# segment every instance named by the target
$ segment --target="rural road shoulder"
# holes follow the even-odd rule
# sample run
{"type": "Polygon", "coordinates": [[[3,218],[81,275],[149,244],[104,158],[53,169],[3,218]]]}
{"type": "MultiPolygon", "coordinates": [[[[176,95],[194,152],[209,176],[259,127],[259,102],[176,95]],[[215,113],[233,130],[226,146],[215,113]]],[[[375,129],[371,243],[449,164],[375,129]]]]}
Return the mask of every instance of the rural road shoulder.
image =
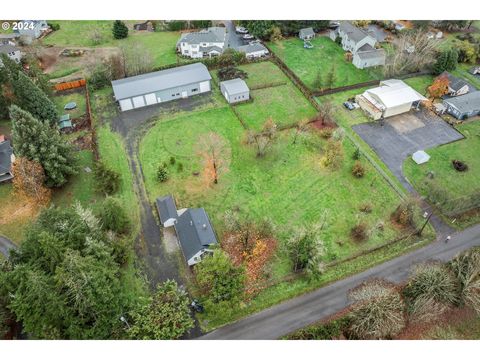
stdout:
{"type": "Polygon", "coordinates": [[[474,246],[480,246],[480,224],[453,235],[451,240],[447,243],[442,240],[438,240],[424,247],[391,260],[360,273],[344,279],[322,288],[279,304],[211,332],[199,338],[200,340],[239,339],[277,339],[292,332],[336,313],[348,306],[347,294],[349,290],[359,285],[370,278],[383,278],[397,283],[405,280],[414,264],[429,260],[449,260],[459,253],[474,246]]]}

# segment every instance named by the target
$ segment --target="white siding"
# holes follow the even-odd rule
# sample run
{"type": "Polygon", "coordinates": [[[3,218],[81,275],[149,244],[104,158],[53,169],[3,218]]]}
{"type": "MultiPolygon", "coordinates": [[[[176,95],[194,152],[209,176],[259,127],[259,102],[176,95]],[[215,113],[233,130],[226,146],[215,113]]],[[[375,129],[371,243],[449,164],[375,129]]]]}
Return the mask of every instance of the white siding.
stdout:
{"type": "Polygon", "coordinates": [[[124,100],[120,100],[119,103],[122,111],[127,111],[133,109],[133,108],[132,104],[131,99],[122,99],[124,100]]]}
{"type": "Polygon", "coordinates": [[[408,103],[406,104],[400,105],[393,107],[387,108],[384,113],[384,117],[386,118],[389,117],[403,113],[410,111],[411,107],[412,107],[412,103],[408,103]]]}
{"type": "Polygon", "coordinates": [[[144,107],[145,105],[144,97],[142,96],[138,96],[131,99],[133,100],[133,104],[135,108],[144,107]]]}
{"type": "Polygon", "coordinates": [[[210,91],[210,81],[205,81],[200,83],[200,93],[202,93],[210,91]]]}
{"type": "Polygon", "coordinates": [[[146,104],[148,105],[152,105],[157,103],[156,93],[152,93],[150,94],[145,95],[146,104]]]}

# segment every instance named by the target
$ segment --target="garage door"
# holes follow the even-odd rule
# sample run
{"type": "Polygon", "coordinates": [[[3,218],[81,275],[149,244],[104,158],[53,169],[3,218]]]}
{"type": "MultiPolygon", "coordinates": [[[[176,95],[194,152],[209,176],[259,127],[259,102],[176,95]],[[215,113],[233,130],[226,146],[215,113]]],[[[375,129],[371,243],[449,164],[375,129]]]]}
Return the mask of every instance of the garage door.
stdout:
{"type": "Polygon", "coordinates": [[[146,104],[148,105],[152,105],[157,103],[157,98],[155,93],[153,93],[145,95],[146,104]]]}
{"type": "Polygon", "coordinates": [[[125,100],[120,100],[120,106],[122,111],[132,110],[131,109],[133,108],[132,103],[130,99],[123,99],[125,100]]]}
{"type": "Polygon", "coordinates": [[[144,107],[145,105],[144,97],[143,96],[133,97],[133,105],[135,108],[144,107]]]}
{"type": "Polygon", "coordinates": [[[201,82],[200,85],[200,91],[201,93],[205,92],[210,91],[210,82],[208,81],[204,81],[206,82],[201,82]]]}

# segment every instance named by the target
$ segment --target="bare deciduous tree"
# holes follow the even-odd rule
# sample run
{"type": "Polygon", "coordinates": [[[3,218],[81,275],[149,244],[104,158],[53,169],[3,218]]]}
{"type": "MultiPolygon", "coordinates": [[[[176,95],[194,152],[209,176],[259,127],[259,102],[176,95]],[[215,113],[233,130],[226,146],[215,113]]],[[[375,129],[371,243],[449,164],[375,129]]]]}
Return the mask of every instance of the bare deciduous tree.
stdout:
{"type": "Polygon", "coordinates": [[[435,56],[439,41],[435,39],[429,39],[426,31],[420,30],[400,34],[399,39],[393,43],[393,50],[388,54],[386,64],[384,68],[384,73],[386,77],[395,76],[401,74],[423,70],[435,62],[435,56]]]}
{"type": "Polygon", "coordinates": [[[256,154],[258,158],[264,156],[269,147],[272,145],[277,136],[278,129],[277,126],[271,118],[268,118],[265,122],[262,128],[258,133],[252,130],[249,130],[246,135],[246,140],[247,144],[256,146],[257,153],[256,154]]]}
{"type": "Polygon", "coordinates": [[[230,148],[225,140],[220,136],[214,132],[210,132],[199,139],[199,153],[204,161],[204,173],[208,182],[218,183],[219,176],[227,171],[231,155],[230,148]]]}
{"type": "Polygon", "coordinates": [[[14,173],[13,184],[15,189],[19,194],[24,195],[35,200],[39,204],[43,205],[49,203],[51,192],[44,184],[45,180],[45,175],[44,170],[38,162],[22,157],[16,159],[13,168],[13,175],[14,173]]]}
{"type": "Polygon", "coordinates": [[[140,43],[135,42],[126,46],[122,46],[120,47],[122,63],[123,63],[125,76],[133,76],[150,72],[153,68],[153,58],[151,54],[147,48],[140,43]]]}

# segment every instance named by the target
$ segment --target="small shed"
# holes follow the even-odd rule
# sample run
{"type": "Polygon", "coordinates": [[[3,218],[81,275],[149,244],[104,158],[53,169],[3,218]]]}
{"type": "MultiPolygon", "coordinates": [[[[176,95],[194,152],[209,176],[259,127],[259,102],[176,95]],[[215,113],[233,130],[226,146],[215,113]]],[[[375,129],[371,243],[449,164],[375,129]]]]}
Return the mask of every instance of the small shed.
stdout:
{"type": "Polygon", "coordinates": [[[166,196],[160,197],[156,199],[156,203],[157,209],[161,222],[164,227],[170,227],[176,224],[178,216],[177,208],[174,199],[170,194],[166,196]]]}
{"type": "Polygon", "coordinates": [[[69,129],[73,127],[72,123],[70,119],[70,115],[69,114],[65,114],[61,116],[58,122],[58,125],[60,130],[69,129]]]}
{"type": "Polygon", "coordinates": [[[315,33],[312,27],[308,27],[310,28],[306,28],[300,29],[299,34],[299,38],[303,40],[310,40],[314,38],[315,37],[315,33]]]}
{"type": "Polygon", "coordinates": [[[249,95],[249,89],[245,81],[239,78],[230,80],[224,81],[220,83],[220,88],[222,93],[226,99],[230,104],[249,100],[250,96],[249,95]]]}
{"type": "Polygon", "coordinates": [[[412,155],[412,159],[414,160],[416,164],[421,164],[425,163],[429,161],[430,157],[425,151],[421,150],[419,150],[412,155]]]}

